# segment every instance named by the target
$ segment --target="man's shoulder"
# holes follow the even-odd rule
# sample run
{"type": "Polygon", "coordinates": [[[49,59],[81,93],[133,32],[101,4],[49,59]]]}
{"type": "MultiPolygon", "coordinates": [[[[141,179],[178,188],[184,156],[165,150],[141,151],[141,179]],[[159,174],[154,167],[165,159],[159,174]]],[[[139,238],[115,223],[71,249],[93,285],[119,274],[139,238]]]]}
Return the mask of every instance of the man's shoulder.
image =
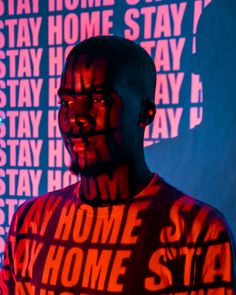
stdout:
{"type": "Polygon", "coordinates": [[[210,220],[224,220],[224,215],[217,209],[211,205],[205,202],[198,199],[197,196],[192,196],[167,183],[167,182],[163,181],[163,198],[166,198],[170,203],[179,205],[182,209],[186,211],[194,209],[196,211],[204,210],[204,211],[208,212],[210,220]]]}
{"type": "Polygon", "coordinates": [[[26,201],[19,206],[15,212],[12,219],[12,226],[16,226],[18,224],[22,224],[23,220],[29,220],[29,223],[33,219],[40,219],[42,215],[45,215],[61,207],[67,201],[69,202],[73,200],[73,195],[78,184],[76,183],[69,186],[54,191],[48,192],[44,194],[37,197],[34,197],[26,201]]]}
{"type": "Polygon", "coordinates": [[[160,208],[164,212],[163,215],[169,222],[175,225],[175,228],[179,228],[181,231],[195,235],[199,235],[200,233],[204,233],[208,235],[208,240],[212,236],[220,235],[221,232],[228,232],[230,231],[224,216],[221,212],[209,204],[199,200],[198,199],[180,191],[163,180],[162,181],[161,189],[158,196],[154,202],[154,209],[160,212],[160,208]]]}
{"type": "Polygon", "coordinates": [[[23,203],[17,208],[16,212],[21,208],[31,207],[34,203],[45,202],[52,198],[59,197],[68,197],[68,200],[74,192],[75,188],[76,190],[77,183],[75,183],[66,187],[62,188],[52,191],[48,192],[36,197],[31,198],[23,203]]]}

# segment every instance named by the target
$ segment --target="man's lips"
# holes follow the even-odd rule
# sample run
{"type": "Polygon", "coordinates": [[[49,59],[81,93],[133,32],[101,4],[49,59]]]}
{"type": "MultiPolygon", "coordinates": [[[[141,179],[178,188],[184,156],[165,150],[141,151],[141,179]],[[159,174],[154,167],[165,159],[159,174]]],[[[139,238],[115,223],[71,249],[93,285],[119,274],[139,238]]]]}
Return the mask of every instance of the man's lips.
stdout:
{"type": "Polygon", "coordinates": [[[110,136],[114,136],[115,132],[119,131],[121,129],[117,127],[115,128],[108,128],[104,130],[99,130],[88,133],[75,133],[69,132],[62,137],[64,137],[64,141],[67,147],[76,152],[82,152],[92,150],[94,150],[95,146],[99,145],[104,144],[104,139],[107,135],[110,136]]]}
{"type": "Polygon", "coordinates": [[[71,138],[68,140],[74,144],[90,143],[94,143],[98,141],[99,140],[93,137],[74,137],[76,138],[71,138]]]}
{"type": "Polygon", "coordinates": [[[67,144],[71,146],[72,150],[76,152],[81,152],[86,150],[90,150],[94,148],[98,141],[98,139],[91,137],[87,138],[81,137],[79,138],[73,138],[67,139],[67,144]]]}

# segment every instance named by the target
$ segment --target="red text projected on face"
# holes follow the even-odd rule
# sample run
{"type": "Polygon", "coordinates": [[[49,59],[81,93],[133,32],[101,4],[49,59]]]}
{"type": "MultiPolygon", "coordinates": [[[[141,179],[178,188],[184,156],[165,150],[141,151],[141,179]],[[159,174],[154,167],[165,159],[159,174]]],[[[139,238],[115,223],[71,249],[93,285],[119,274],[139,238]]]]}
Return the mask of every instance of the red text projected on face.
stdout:
{"type": "Polygon", "coordinates": [[[49,144],[48,148],[49,152],[48,158],[50,169],[48,171],[48,190],[63,187],[74,182],[78,179],[67,172],[61,172],[60,169],[55,171],[55,168],[60,168],[65,164],[68,168],[70,161],[67,150],[61,147],[61,135],[58,126],[58,111],[54,108],[58,108],[58,103],[57,91],[60,85],[60,77],[65,59],[72,47],[77,43],[89,37],[100,35],[112,35],[114,10],[113,11],[114,1],[110,0],[108,1],[48,1],[48,22],[50,29],[48,32],[48,55],[49,59],[48,70],[49,75],[48,102],[49,109],[48,112],[48,121],[52,123],[48,127],[48,132],[49,144]],[[77,9],[81,10],[79,14],[77,9]],[[57,151],[57,144],[59,148],[57,151]]]}
{"type": "MultiPolygon", "coordinates": [[[[121,120],[122,101],[120,97],[116,92],[112,90],[112,86],[109,80],[109,68],[107,58],[100,56],[93,56],[89,54],[81,54],[77,59],[75,55],[71,54],[67,61],[63,74],[59,91],[60,101],[59,124],[63,139],[71,157],[71,170],[85,172],[92,177],[91,169],[96,170],[99,175],[104,169],[104,165],[112,167],[111,170],[115,169],[115,163],[123,161],[121,158],[119,145],[121,140],[120,128],[121,120]]],[[[85,191],[89,191],[84,185],[85,191]]],[[[107,184],[107,190],[109,185],[107,184]]]]}

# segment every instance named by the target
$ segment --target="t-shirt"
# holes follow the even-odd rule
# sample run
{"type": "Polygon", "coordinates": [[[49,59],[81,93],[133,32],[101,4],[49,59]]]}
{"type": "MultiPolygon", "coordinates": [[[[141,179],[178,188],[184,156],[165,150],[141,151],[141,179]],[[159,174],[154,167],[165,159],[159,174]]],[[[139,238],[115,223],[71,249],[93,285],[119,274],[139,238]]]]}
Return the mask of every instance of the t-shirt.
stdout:
{"type": "Polygon", "coordinates": [[[51,295],[55,294],[68,295],[76,294],[85,295],[103,295],[122,294],[126,295],[161,294],[197,295],[214,294],[235,294],[233,290],[234,263],[232,242],[230,232],[221,213],[215,209],[180,192],[163,181],[156,173],[146,188],[134,197],[119,204],[94,207],[83,202],[79,197],[79,182],[66,188],[58,190],[30,200],[21,205],[14,215],[7,241],[3,266],[1,274],[1,286],[2,294],[24,294],[51,295]]]}

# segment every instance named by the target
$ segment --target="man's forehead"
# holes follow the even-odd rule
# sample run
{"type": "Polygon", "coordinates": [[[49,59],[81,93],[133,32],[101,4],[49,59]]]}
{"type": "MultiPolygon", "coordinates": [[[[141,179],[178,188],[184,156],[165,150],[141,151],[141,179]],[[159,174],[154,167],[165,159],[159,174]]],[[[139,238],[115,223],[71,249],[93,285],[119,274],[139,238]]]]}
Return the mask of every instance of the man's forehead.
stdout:
{"type": "Polygon", "coordinates": [[[102,65],[105,67],[107,64],[109,60],[109,58],[104,55],[99,54],[83,53],[82,53],[77,55],[75,54],[70,55],[67,60],[67,65],[71,63],[75,65],[75,64],[79,67],[85,67],[89,68],[91,67],[95,67],[99,65],[101,66],[102,65]]]}
{"type": "Polygon", "coordinates": [[[95,88],[97,89],[106,87],[108,83],[108,60],[106,57],[102,56],[87,54],[80,54],[79,56],[73,55],[69,57],[66,63],[62,76],[61,84],[61,88],[71,89],[76,92],[86,92],[91,90],[95,88]]]}

